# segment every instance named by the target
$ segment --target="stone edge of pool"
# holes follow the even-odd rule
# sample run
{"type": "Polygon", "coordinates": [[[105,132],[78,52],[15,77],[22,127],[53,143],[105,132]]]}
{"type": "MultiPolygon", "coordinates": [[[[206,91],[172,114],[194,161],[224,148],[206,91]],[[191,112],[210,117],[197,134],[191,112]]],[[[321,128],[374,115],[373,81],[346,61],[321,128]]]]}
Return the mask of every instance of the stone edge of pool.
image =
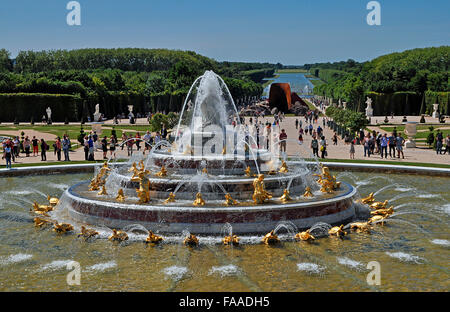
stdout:
{"type": "MultiPolygon", "coordinates": [[[[444,168],[411,166],[384,164],[367,164],[353,163],[323,162],[323,165],[328,166],[331,170],[346,171],[373,172],[384,173],[390,173],[409,174],[450,177],[450,169],[444,168]]],[[[44,175],[64,173],[91,173],[95,167],[98,167],[102,165],[101,163],[96,163],[94,164],[55,165],[45,166],[34,166],[9,169],[4,168],[0,170],[0,177],[18,177],[28,175],[44,175]]],[[[290,161],[287,163],[301,163],[309,165],[315,165],[315,162],[304,162],[290,161]]],[[[119,165],[125,165],[125,163],[119,163],[119,165]]]]}

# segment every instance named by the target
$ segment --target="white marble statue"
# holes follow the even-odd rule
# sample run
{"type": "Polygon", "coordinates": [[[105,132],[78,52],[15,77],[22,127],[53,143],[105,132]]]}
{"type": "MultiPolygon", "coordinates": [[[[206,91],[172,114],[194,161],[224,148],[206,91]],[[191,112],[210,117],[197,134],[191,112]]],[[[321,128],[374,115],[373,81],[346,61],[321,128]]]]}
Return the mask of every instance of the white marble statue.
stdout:
{"type": "Polygon", "coordinates": [[[47,116],[48,116],[48,120],[51,120],[51,117],[52,111],[50,107],[49,106],[46,110],[47,116]]]}
{"type": "Polygon", "coordinates": [[[101,116],[99,104],[96,104],[95,108],[94,119],[95,122],[99,122],[101,118],[101,116]]]}
{"type": "Polygon", "coordinates": [[[367,106],[366,111],[366,115],[367,117],[371,117],[373,116],[372,99],[369,97],[368,96],[366,102],[367,106]]]}

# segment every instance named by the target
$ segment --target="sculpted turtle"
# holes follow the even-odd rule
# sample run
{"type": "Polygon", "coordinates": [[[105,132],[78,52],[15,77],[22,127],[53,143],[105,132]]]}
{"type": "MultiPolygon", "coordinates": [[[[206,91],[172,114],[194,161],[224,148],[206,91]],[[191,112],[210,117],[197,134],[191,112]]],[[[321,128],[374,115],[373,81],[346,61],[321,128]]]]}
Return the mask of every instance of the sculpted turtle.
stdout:
{"type": "Polygon", "coordinates": [[[119,230],[118,232],[116,229],[112,229],[113,233],[108,239],[114,241],[124,241],[129,239],[127,233],[119,230]]]}
{"type": "Polygon", "coordinates": [[[267,245],[271,245],[276,244],[280,242],[280,240],[277,235],[274,234],[274,230],[272,230],[272,231],[268,233],[262,238],[262,242],[267,245]]]}
{"type": "Polygon", "coordinates": [[[239,242],[240,238],[238,236],[234,235],[230,236],[225,236],[222,241],[224,245],[231,245],[229,244],[235,245],[239,245],[239,242]]]}
{"type": "Polygon", "coordinates": [[[99,234],[98,232],[92,229],[89,229],[84,226],[81,226],[81,233],[78,234],[78,237],[90,238],[95,236],[99,234]]]}
{"type": "Polygon", "coordinates": [[[199,244],[199,240],[198,239],[195,235],[191,234],[190,234],[184,239],[183,243],[188,246],[197,246],[199,244]]]}
{"type": "Polygon", "coordinates": [[[307,231],[301,232],[295,235],[295,238],[302,241],[310,241],[315,240],[315,237],[311,234],[310,233],[308,229],[307,231]]]}
{"type": "Polygon", "coordinates": [[[328,232],[330,236],[335,236],[340,237],[345,235],[348,234],[344,231],[343,230],[344,225],[340,225],[342,226],[337,227],[339,226],[332,227],[328,232]]]}

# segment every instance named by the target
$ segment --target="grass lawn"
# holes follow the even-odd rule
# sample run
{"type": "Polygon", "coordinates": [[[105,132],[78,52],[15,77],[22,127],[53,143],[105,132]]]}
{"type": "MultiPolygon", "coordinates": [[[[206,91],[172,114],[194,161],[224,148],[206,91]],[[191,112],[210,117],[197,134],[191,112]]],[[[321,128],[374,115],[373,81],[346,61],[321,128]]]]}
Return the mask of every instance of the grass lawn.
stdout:
{"type": "MultiPolygon", "coordinates": [[[[398,161],[392,161],[370,160],[364,160],[336,159],[324,159],[320,161],[323,162],[329,162],[346,163],[367,164],[374,164],[391,165],[412,166],[430,167],[433,168],[450,168],[450,165],[446,164],[424,163],[408,162],[398,161]]],[[[313,159],[309,159],[309,160],[314,161],[313,159]]]]}
{"type": "MultiPolygon", "coordinates": [[[[429,125],[419,125],[421,126],[417,126],[417,130],[427,130],[425,131],[418,131],[416,135],[415,136],[416,139],[426,139],[428,136],[430,132],[428,128],[429,128],[429,125]]],[[[393,132],[394,126],[390,126],[386,127],[380,126],[380,130],[381,129],[389,133],[393,132]]],[[[397,126],[396,128],[398,132],[402,132],[403,135],[404,133],[405,127],[406,126],[402,125],[401,126],[397,126]]],[[[450,129],[445,129],[447,130],[440,130],[440,132],[442,132],[444,137],[445,137],[450,134],[450,129]]],[[[435,125],[433,125],[434,129],[434,131],[433,131],[436,137],[437,132],[437,128],[439,128],[439,126],[435,125]]]]}

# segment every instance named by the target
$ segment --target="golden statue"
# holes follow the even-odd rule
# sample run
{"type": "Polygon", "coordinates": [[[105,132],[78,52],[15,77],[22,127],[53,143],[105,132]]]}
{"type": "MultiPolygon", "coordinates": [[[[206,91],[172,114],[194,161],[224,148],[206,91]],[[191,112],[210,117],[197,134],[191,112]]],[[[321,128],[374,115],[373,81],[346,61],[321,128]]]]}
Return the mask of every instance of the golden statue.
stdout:
{"type": "Polygon", "coordinates": [[[47,195],[47,199],[49,202],[50,206],[54,207],[59,203],[59,199],[55,197],[50,197],[50,195],[47,195]]]}
{"type": "Polygon", "coordinates": [[[37,217],[36,216],[33,220],[36,227],[41,227],[48,224],[49,222],[50,224],[50,221],[37,217]]]}
{"type": "Polygon", "coordinates": [[[283,192],[283,194],[280,198],[280,200],[284,203],[285,203],[292,200],[292,199],[289,194],[289,192],[286,188],[283,192]]]}
{"type": "Polygon", "coordinates": [[[198,239],[195,235],[191,234],[190,234],[184,239],[183,243],[186,245],[191,246],[197,246],[199,244],[199,240],[198,239]]]}
{"type": "Polygon", "coordinates": [[[196,197],[193,203],[194,206],[203,206],[205,205],[205,201],[204,201],[200,192],[199,191],[196,195],[196,197]]]}
{"type": "Polygon", "coordinates": [[[136,162],[133,162],[132,167],[127,171],[129,172],[133,172],[133,174],[131,178],[132,179],[136,178],[137,176],[138,178],[139,170],[137,167],[136,162]]]}
{"type": "Polygon", "coordinates": [[[164,165],[161,168],[160,172],[156,173],[156,176],[161,177],[166,177],[167,175],[167,171],[164,165]]]}
{"type": "Polygon", "coordinates": [[[301,232],[295,235],[296,240],[307,241],[315,240],[315,237],[311,234],[310,233],[308,229],[307,231],[301,232]]]}
{"type": "Polygon", "coordinates": [[[145,242],[148,243],[153,244],[157,244],[159,243],[164,239],[160,236],[156,235],[151,231],[149,231],[149,233],[148,237],[147,237],[145,242]]]}
{"type": "Polygon", "coordinates": [[[277,235],[274,234],[274,230],[272,230],[272,231],[268,233],[263,237],[262,242],[267,245],[269,245],[276,244],[280,242],[280,240],[277,235]]]}
{"type": "Polygon", "coordinates": [[[120,231],[115,230],[117,229],[113,229],[113,231],[112,235],[107,239],[114,241],[121,241],[128,240],[128,236],[126,232],[120,231]]]}
{"type": "Polygon", "coordinates": [[[202,169],[202,173],[204,174],[207,174],[208,172],[207,168],[206,167],[202,169]]]}
{"type": "Polygon", "coordinates": [[[340,225],[342,226],[337,227],[339,226],[332,227],[328,232],[330,236],[335,236],[340,237],[345,235],[348,234],[344,231],[343,230],[344,225],[340,225]]]}
{"type": "Polygon", "coordinates": [[[286,162],[284,161],[282,161],[282,164],[279,170],[280,173],[286,173],[288,172],[288,168],[286,162]]]}
{"type": "Polygon", "coordinates": [[[73,226],[67,223],[62,223],[60,224],[57,222],[54,223],[53,231],[57,232],[58,233],[64,233],[69,232],[74,230],[73,226]]]}
{"type": "Polygon", "coordinates": [[[192,153],[192,149],[190,145],[187,145],[183,153],[185,155],[191,155],[192,153]]]}
{"type": "Polygon", "coordinates": [[[380,209],[385,209],[388,203],[388,200],[387,200],[383,202],[375,202],[370,205],[370,208],[377,210],[380,209]]]}
{"type": "Polygon", "coordinates": [[[361,203],[366,204],[371,204],[375,201],[374,194],[373,192],[368,195],[370,196],[361,199],[361,203]]]}
{"type": "Polygon", "coordinates": [[[372,215],[379,215],[387,217],[393,214],[394,212],[393,206],[389,207],[391,208],[385,209],[378,209],[369,213],[372,215]]]}
{"type": "Polygon", "coordinates": [[[263,174],[259,174],[253,181],[254,191],[252,198],[255,204],[262,204],[271,199],[273,195],[265,190],[264,180],[264,176],[263,174]]]}
{"type": "Polygon", "coordinates": [[[98,196],[103,195],[108,195],[108,193],[107,193],[105,185],[102,185],[102,188],[100,192],[99,191],[97,195],[100,195],[98,196]]]}
{"type": "Polygon", "coordinates": [[[96,191],[100,189],[100,187],[104,185],[106,181],[107,176],[108,176],[111,169],[108,167],[108,163],[105,161],[103,165],[100,169],[98,174],[92,179],[90,184],[89,187],[89,191],[96,191]]]}
{"type": "Polygon", "coordinates": [[[164,203],[168,204],[167,203],[175,202],[175,195],[172,191],[171,193],[170,191],[169,196],[165,201],[164,203]]]}
{"type": "Polygon", "coordinates": [[[78,234],[78,237],[84,237],[86,239],[93,237],[99,234],[98,232],[92,229],[89,229],[84,226],[81,226],[81,233],[78,234]]]}
{"type": "Polygon", "coordinates": [[[237,246],[235,245],[239,245],[239,242],[240,238],[238,236],[234,235],[230,236],[225,236],[222,241],[224,245],[229,245],[231,244],[237,246]]]}
{"type": "Polygon", "coordinates": [[[140,204],[147,203],[150,201],[150,183],[148,178],[148,174],[151,173],[147,170],[143,171],[139,171],[138,175],[139,176],[130,180],[134,182],[139,182],[139,187],[136,191],[139,199],[138,203],[140,204]]]}
{"type": "Polygon", "coordinates": [[[124,202],[125,201],[125,197],[123,189],[121,189],[123,188],[119,189],[116,197],[116,201],[120,202],[124,202]]]}
{"type": "Polygon", "coordinates": [[[225,204],[226,206],[230,206],[237,205],[237,201],[233,199],[229,193],[228,193],[226,194],[225,195],[225,204]]]}
{"type": "Polygon", "coordinates": [[[303,197],[308,197],[306,198],[310,197],[313,197],[313,195],[310,187],[307,187],[306,186],[305,191],[303,195],[303,197]]]}
{"type": "Polygon", "coordinates": [[[370,224],[375,223],[379,224],[378,223],[381,225],[384,225],[385,222],[383,221],[387,218],[385,216],[377,215],[375,215],[370,218],[368,222],[370,224]]]}
{"type": "Polygon", "coordinates": [[[223,147],[222,151],[222,155],[226,155],[226,147],[223,147]]]}
{"type": "Polygon", "coordinates": [[[251,177],[252,175],[252,174],[250,166],[247,166],[247,167],[244,172],[246,173],[244,174],[248,177],[251,177]]]}
{"type": "Polygon", "coordinates": [[[42,214],[51,211],[53,211],[53,207],[49,205],[40,205],[36,202],[33,203],[33,208],[32,208],[35,213],[40,213],[42,214]]]}
{"type": "Polygon", "coordinates": [[[139,171],[141,171],[145,170],[145,168],[144,161],[142,160],[140,160],[139,163],[139,168],[140,166],[139,171]]]}
{"type": "Polygon", "coordinates": [[[371,227],[369,222],[355,222],[350,225],[350,229],[355,231],[359,233],[363,232],[370,233],[371,227]]]}
{"type": "Polygon", "coordinates": [[[99,185],[98,178],[96,177],[92,179],[89,185],[89,191],[98,191],[99,189],[99,185]]]}
{"type": "Polygon", "coordinates": [[[322,186],[320,190],[325,193],[332,193],[336,190],[340,188],[341,182],[337,182],[335,176],[331,176],[330,171],[329,173],[329,168],[327,167],[322,166],[321,174],[315,174],[313,175],[319,177],[317,183],[322,186]]]}

